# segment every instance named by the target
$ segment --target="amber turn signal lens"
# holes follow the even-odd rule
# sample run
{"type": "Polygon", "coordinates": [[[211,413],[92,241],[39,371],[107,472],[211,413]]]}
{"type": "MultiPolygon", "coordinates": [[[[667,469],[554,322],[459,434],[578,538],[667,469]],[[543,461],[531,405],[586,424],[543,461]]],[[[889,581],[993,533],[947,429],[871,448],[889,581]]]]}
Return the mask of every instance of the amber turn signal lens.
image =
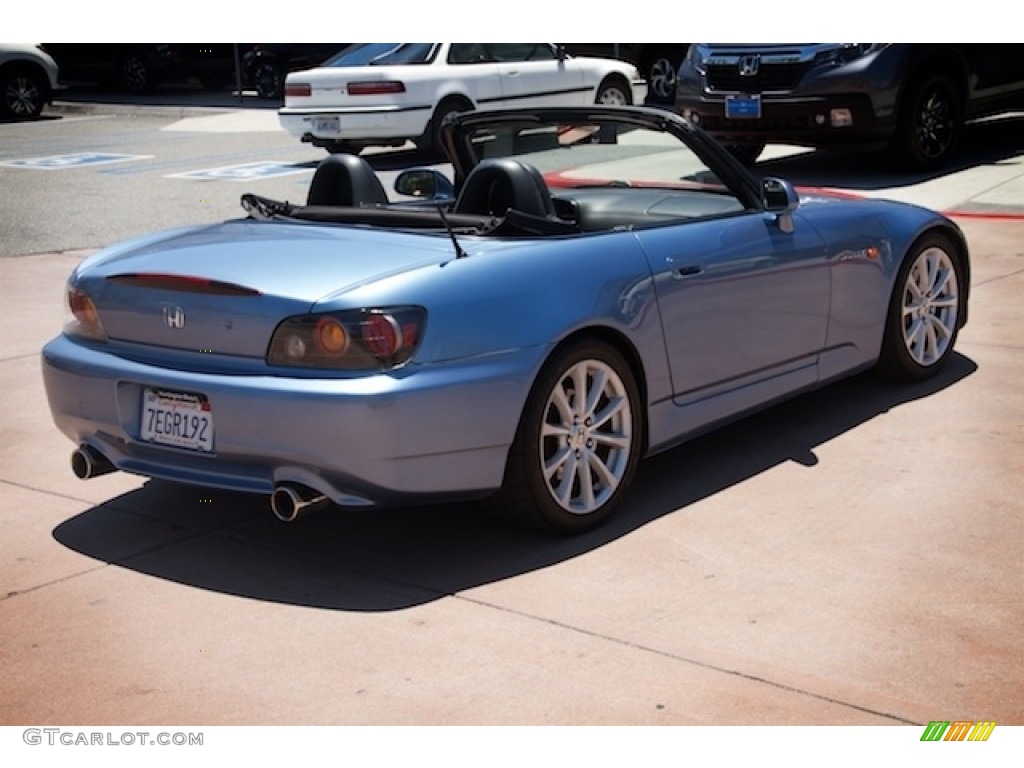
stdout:
{"type": "Polygon", "coordinates": [[[65,330],[70,334],[98,340],[106,340],[106,334],[100,321],[99,315],[93,302],[89,296],[79,289],[74,287],[69,287],[67,291],[67,305],[73,317],[65,326],[65,330]]]}
{"type": "Polygon", "coordinates": [[[73,288],[68,290],[68,301],[69,307],[72,313],[81,323],[91,326],[98,324],[98,314],[92,301],[84,292],[73,288]]]}
{"type": "Polygon", "coordinates": [[[332,317],[326,317],[319,320],[315,328],[314,337],[317,344],[323,352],[333,355],[341,355],[347,351],[349,344],[349,336],[342,323],[332,317]]]}

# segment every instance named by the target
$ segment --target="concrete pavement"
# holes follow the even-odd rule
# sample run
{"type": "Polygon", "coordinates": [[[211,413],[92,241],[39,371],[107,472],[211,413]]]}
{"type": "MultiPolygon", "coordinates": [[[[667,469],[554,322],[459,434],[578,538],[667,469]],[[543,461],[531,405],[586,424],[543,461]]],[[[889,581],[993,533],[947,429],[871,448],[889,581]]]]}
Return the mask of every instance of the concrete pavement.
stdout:
{"type": "MultiPolygon", "coordinates": [[[[860,376],[776,408],[646,462],[621,516],[602,530],[569,541],[488,524],[474,505],[382,512],[325,511],[288,526],[275,521],[263,499],[182,487],[116,474],[81,483],[67,468],[71,445],[51,426],[38,369],[38,349],[61,327],[61,286],[82,252],[0,259],[0,428],[6,439],[0,445],[0,662],[0,724],[127,725],[307,724],[883,725],[972,718],[1024,725],[1024,570],[1024,389],[1024,221],[962,218],[975,258],[971,318],[949,369],[933,382],[903,388],[860,376]]],[[[1011,174],[941,192],[959,208],[1020,182],[1020,158],[1011,174]]]]}

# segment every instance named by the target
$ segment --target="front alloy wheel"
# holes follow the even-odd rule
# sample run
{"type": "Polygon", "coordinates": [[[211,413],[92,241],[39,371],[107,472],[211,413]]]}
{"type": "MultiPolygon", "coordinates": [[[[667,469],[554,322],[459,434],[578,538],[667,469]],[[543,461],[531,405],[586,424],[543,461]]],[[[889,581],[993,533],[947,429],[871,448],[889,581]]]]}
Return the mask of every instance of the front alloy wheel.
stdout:
{"type": "Polygon", "coordinates": [[[632,100],[629,85],[617,78],[608,80],[602,83],[598,90],[595,101],[596,104],[615,106],[628,106],[632,104],[632,100]]]}
{"type": "Polygon", "coordinates": [[[518,521],[538,524],[563,532],[583,532],[604,522],[621,500],[634,475],[643,445],[640,397],[632,371],[619,353],[605,344],[587,341],[576,344],[558,354],[539,377],[524,413],[510,457],[499,512],[518,521]]]}
{"type": "Polygon", "coordinates": [[[952,246],[945,237],[934,235],[924,241],[908,258],[901,269],[890,308],[882,357],[882,368],[901,378],[922,379],[935,374],[944,365],[951,353],[960,324],[962,281],[960,262],[952,246]]]}

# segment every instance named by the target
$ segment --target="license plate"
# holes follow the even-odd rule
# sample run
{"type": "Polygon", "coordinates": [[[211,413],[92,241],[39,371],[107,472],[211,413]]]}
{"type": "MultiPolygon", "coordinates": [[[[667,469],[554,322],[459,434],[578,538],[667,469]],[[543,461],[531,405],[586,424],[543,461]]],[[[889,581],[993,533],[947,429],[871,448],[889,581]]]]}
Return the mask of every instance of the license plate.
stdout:
{"type": "Polygon", "coordinates": [[[761,117],[761,100],[760,95],[734,95],[726,97],[725,106],[725,117],[729,119],[756,119],[761,117]]]}
{"type": "Polygon", "coordinates": [[[337,134],[340,129],[340,125],[339,118],[335,117],[327,118],[313,118],[313,130],[314,134],[337,134]]]}
{"type": "Polygon", "coordinates": [[[144,441],[204,452],[213,452],[214,427],[212,410],[206,397],[200,394],[145,388],[143,395],[141,422],[141,436],[144,441]]]}

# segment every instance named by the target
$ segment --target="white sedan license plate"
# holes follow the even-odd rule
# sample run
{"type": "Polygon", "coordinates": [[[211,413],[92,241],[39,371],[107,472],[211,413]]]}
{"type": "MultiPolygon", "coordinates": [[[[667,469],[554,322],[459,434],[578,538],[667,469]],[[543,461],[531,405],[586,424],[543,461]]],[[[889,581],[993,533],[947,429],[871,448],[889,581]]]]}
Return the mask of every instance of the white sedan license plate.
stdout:
{"type": "Polygon", "coordinates": [[[335,117],[328,118],[314,118],[313,123],[313,134],[329,134],[333,135],[338,133],[340,129],[340,125],[339,118],[335,117]]]}
{"type": "Polygon", "coordinates": [[[201,394],[146,388],[143,394],[141,421],[141,437],[145,441],[198,451],[213,452],[214,422],[209,400],[201,394]]]}
{"type": "Polygon", "coordinates": [[[726,97],[725,106],[725,115],[727,119],[757,119],[761,117],[761,99],[759,94],[752,95],[732,95],[726,97]]]}

